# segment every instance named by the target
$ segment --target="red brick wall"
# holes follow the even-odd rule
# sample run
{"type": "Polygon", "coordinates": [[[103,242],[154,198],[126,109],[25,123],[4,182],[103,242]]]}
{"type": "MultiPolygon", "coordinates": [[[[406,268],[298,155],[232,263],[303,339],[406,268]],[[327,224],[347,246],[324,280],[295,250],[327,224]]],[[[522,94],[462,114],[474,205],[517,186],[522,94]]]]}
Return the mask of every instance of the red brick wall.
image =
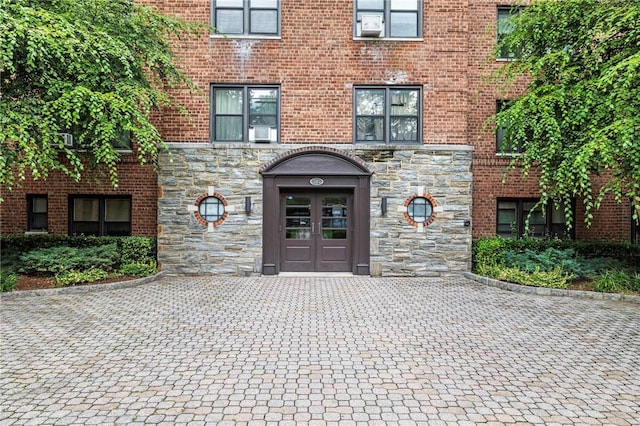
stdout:
{"type": "Polygon", "coordinates": [[[68,234],[68,196],[75,194],[100,195],[130,195],[132,199],[132,235],[155,236],[157,219],[157,179],[156,174],[151,166],[139,166],[135,156],[126,156],[118,169],[119,185],[117,190],[112,188],[107,175],[96,170],[88,171],[81,182],[77,183],[58,172],[52,173],[46,181],[29,179],[25,181],[11,193],[3,190],[2,195],[5,200],[0,206],[0,231],[2,235],[23,234],[27,229],[27,194],[46,194],[48,198],[48,219],[49,233],[60,234],[68,234]]]}
{"type": "MultiPolygon", "coordinates": [[[[278,40],[250,40],[210,38],[207,34],[189,43],[182,53],[191,75],[205,94],[194,96],[185,94],[181,97],[192,115],[193,125],[175,113],[166,114],[161,125],[163,135],[170,141],[209,141],[209,83],[262,83],[281,84],[281,139],[283,143],[352,143],[352,86],[362,84],[383,85],[390,81],[423,86],[423,138],[426,143],[467,144],[466,120],[468,105],[466,74],[467,68],[467,32],[466,1],[437,0],[424,2],[424,41],[353,41],[353,0],[323,0],[319,1],[282,1],[282,37],[278,40]]],[[[162,6],[166,12],[175,12],[187,19],[209,22],[210,0],[194,1],[164,1],[162,6]]]]}

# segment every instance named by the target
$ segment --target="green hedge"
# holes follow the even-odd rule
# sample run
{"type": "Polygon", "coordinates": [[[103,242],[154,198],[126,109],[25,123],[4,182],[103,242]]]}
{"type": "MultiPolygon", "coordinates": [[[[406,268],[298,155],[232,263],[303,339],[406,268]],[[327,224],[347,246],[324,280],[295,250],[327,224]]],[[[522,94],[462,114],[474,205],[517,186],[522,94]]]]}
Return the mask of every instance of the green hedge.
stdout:
{"type": "Polygon", "coordinates": [[[76,270],[81,269],[83,265],[91,265],[109,270],[115,270],[123,265],[132,264],[156,264],[156,238],[140,236],[118,237],[71,236],[59,235],[28,235],[26,236],[0,236],[0,245],[2,252],[2,266],[4,270],[26,273],[57,273],[63,270],[76,270]]]}
{"type": "Polygon", "coordinates": [[[504,265],[506,252],[524,253],[530,251],[541,253],[548,249],[561,250],[572,250],[578,255],[587,259],[608,258],[616,259],[624,265],[630,268],[635,269],[640,267],[640,244],[604,242],[591,242],[551,239],[524,238],[515,240],[496,237],[478,239],[473,242],[473,258],[474,270],[483,265],[504,265]]]}

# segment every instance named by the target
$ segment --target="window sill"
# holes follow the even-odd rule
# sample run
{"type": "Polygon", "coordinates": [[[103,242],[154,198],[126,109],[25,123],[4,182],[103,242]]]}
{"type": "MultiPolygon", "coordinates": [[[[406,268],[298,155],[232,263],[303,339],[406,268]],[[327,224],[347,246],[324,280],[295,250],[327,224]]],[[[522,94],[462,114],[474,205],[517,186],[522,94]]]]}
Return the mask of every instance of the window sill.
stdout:
{"type": "Polygon", "coordinates": [[[279,35],[243,35],[237,34],[233,35],[217,34],[210,34],[209,37],[211,39],[234,39],[257,40],[280,40],[283,38],[279,35]]]}
{"type": "Polygon", "coordinates": [[[383,37],[370,37],[354,36],[353,39],[355,41],[383,41],[390,42],[388,41],[410,42],[424,42],[424,37],[406,38],[383,37]]]}
{"type": "Polygon", "coordinates": [[[42,229],[44,230],[33,230],[27,231],[26,230],[25,235],[43,235],[48,234],[48,230],[42,229]]]}
{"type": "Polygon", "coordinates": [[[501,153],[499,152],[494,155],[498,158],[513,158],[518,157],[522,155],[521,153],[501,153]]]}

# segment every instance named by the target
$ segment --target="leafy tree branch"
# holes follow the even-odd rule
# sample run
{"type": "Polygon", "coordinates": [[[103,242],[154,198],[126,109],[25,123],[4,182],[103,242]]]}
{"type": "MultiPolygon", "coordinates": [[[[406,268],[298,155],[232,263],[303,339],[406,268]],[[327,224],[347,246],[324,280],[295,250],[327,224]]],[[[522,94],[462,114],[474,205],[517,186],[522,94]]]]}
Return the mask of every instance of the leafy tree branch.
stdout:
{"type": "MultiPolygon", "coordinates": [[[[514,14],[510,26],[513,30],[502,37],[495,53],[506,50],[519,53],[517,60],[507,62],[491,75],[499,87],[510,88],[523,76],[529,81],[526,93],[510,101],[494,118],[496,127],[504,130],[504,148],[506,152],[515,152],[520,147],[521,153],[513,157],[510,168],[521,167],[525,175],[533,166],[540,171],[539,185],[542,205],[551,202],[569,207],[571,198],[581,198],[585,207],[585,223],[591,224],[594,209],[599,208],[606,194],[611,194],[620,203],[632,203],[634,220],[638,221],[640,214],[640,2],[633,0],[534,0],[518,14],[514,14]],[[596,188],[595,181],[604,183],[596,188]]],[[[565,214],[569,227],[572,220],[571,208],[566,208],[565,214]]]]}
{"type": "Polygon", "coordinates": [[[153,7],[138,4],[128,0],[0,0],[0,187],[11,190],[16,183],[30,175],[35,179],[46,179],[51,171],[61,171],[77,181],[81,179],[86,163],[106,167],[112,187],[118,186],[117,166],[122,152],[116,148],[125,135],[130,135],[133,149],[140,163],[156,164],[159,152],[167,147],[150,118],[151,113],[165,107],[175,107],[185,111],[169,93],[171,88],[186,88],[196,92],[200,91],[182,71],[172,46],[197,35],[205,26],[162,15],[153,7]],[[73,133],[74,149],[65,145],[61,133],[73,133]]]}

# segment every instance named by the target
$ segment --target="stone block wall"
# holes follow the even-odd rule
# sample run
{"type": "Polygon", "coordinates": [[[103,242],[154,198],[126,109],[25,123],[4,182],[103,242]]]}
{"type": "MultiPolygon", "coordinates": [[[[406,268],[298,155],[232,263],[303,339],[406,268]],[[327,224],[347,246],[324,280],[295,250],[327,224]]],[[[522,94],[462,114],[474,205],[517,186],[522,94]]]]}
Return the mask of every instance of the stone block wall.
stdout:
{"type": "MultiPolygon", "coordinates": [[[[172,274],[256,275],[262,272],[262,178],[258,171],[264,165],[301,145],[267,145],[263,146],[235,144],[221,145],[179,143],[171,145],[171,155],[162,158],[158,181],[158,258],[163,270],[172,274]],[[199,223],[192,210],[198,196],[208,192],[221,194],[226,200],[228,216],[222,224],[212,229],[199,223]],[[245,197],[252,197],[252,211],[245,213],[245,197]]],[[[472,149],[467,146],[422,145],[401,147],[342,145],[331,146],[365,161],[374,173],[371,179],[371,201],[370,205],[371,235],[370,271],[373,276],[436,276],[446,272],[468,271],[471,265],[471,228],[464,223],[471,218],[471,167],[472,149]],[[442,209],[434,222],[420,231],[406,221],[401,210],[406,199],[420,191],[430,194],[442,209]],[[388,212],[383,216],[380,207],[382,198],[387,196],[388,212]]]]}

